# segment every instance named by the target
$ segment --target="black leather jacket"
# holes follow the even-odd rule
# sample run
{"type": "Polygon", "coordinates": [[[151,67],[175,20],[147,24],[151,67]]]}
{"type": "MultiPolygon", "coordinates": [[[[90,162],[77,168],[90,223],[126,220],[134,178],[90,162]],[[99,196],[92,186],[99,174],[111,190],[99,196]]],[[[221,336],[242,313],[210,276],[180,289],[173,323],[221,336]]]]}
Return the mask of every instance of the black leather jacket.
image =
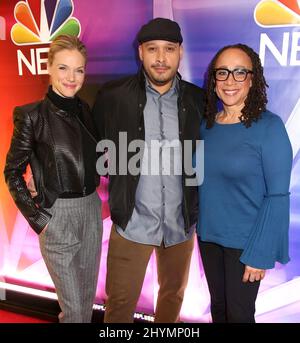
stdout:
{"type": "MultiPolygon", "coordinates": [[[[117,165],[116,167],[117,175],[109,175],[109,202],[112,221],[124,229],[127,225],[132,215],[135,204],[135,195],[140,176],[129,175],[118,175],[118,158],[120,150],[119,143],[119,132],[127,132],[127,144],[136,139],[144,140],[145,136],[144,117],[143,113],[146,102],[145,80],[143,70],[141,70],[137,75],[131,76],[118,80],[109,82],[102,87],[99,92],[93,110],[93,116],[100,139],[108,139],[114,142],[116,147],[117,165]]],[[[179,84],[178,109],[179,125],[179,137],[182,144],[184,140],[191,140],[195,143],[195,139],[200,139],[199,135],[200,131],[200,122],[203,114],[204,98],[204,93],[202,89],[192,84],[182,80],[178,74],[180,79],[179,84]]],[[[182,183],[183,187],[183,216],[185,220],[185,230],[189,231],[190,227],[197,221],[198,209],[198,204],[197,187],[186,186],[185,182],[188,177],[183,171],[182,183]]],[[[130,159],[135,153],[127,152],[127,166],[130,159]]]]}
{"type": "MultiPolygon", "coordinates": [[[[47,96],[44,100],[35,103],[14,108],[14,130],[10,148],[7,156],[4,174],[10,192],[17,206],[32,227],[37,233],[41,232],[51,218],[51,214],[46,209],[51,207],[59,195],[63,193],[82,193],[84,180],[84,166],[82,152],[82,141],[79,121],[76,117],[56,107],[47,96]],[[23,176],[29,163],[33,174],[38,196],[33,200],[28,190],[23,176]]],[[[82,109],[82,114],[86,128],[93,133],[94,127],[88,105],[80,101],[82,109]]],[[[95,184],[98,184],[99,177],[95,175],[95,184]]],[[[92,163],[96,163],[96,152],[95,159],[92,163]]]]}

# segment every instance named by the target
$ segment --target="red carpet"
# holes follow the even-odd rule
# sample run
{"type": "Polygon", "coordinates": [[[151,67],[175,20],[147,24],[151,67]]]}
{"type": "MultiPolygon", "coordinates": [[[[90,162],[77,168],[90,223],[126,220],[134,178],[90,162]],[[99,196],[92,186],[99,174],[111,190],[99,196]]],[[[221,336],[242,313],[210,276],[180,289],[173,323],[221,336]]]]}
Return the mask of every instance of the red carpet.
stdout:
{"type": "Polygon", "coordinates": [[[44,320],[33,317],[29,317],[24,315],[11,312],[3,311],[5,310],[0,310],[0,323],[49,323],[49,321],[44,320]]]}

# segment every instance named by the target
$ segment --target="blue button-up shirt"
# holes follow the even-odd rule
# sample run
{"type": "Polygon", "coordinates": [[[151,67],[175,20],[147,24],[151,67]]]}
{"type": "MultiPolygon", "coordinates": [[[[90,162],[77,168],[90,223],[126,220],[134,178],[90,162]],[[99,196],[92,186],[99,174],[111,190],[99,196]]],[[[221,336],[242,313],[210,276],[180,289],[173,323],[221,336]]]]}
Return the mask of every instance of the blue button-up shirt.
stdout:
{"type": "Polygon", "coordinates": [[[153,89],[148,80],[146,82],[146,93],[147,101],[144,110],[145,138],[145,148],[142,161],[141,173],[135,197],[135,207],[131,218],[124,232],[119,226],[117,230],[124,238],[139,243],[160,246],[163,242],[166,247],[180,243],[190,238],[195,230],[191,230],[187,235],[184,229],[184,220],[182,212],[182,206],[183,196],[181,168],[182,166],[182,158],[181,145],[179,139],[179,129],[177,99],[178,99],[178,80],[175,78],[171,87],[166,93],[162,94],[153,89]]]}

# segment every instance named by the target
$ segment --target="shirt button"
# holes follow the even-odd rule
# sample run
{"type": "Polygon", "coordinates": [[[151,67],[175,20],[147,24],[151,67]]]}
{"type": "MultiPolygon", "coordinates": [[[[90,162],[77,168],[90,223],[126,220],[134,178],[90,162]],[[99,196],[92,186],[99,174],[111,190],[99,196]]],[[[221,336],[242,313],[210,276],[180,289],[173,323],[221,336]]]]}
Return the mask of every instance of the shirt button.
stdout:
{"type": "Polygon", "coordinates": [[[186,108],[183,108],[184,113],[186,110],[186,108]]]}
{"type": "Polygon", "coordinates": [[[165,203],[163,203],[163,206],[165,206],[165,203]]]}
{"type": "Polygon", "coordinates": [[[142,129],[141,125],[138,129],[140,132],[142,129]]]}
{"type": "Polygon", "coordinates": [[[141,108],[143,106],[140,102],[139,107],[141,108]]]}

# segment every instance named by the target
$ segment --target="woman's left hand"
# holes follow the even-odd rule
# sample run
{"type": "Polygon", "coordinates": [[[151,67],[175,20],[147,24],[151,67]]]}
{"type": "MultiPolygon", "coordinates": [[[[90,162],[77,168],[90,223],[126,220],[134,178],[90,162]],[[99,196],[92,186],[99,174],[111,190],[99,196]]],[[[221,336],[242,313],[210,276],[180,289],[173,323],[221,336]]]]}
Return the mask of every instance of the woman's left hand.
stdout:
{"type": "Polygon", "coordinates": [[[265,270],[261,269],[257,269],[246,265],[245,268],[245,270],[242,281],[244,282],[248,282],[248,281],[252,282],[259,281],[263,279],[265,275],[265,270]]]}
{"type": "Polygon", "coordinates": [[[34,181],[33,175],[31,175],[27,183],[27,187],[30,193],[32,198],[36,197],[38,194],[36,190],[35,184],[34,181]]]}

